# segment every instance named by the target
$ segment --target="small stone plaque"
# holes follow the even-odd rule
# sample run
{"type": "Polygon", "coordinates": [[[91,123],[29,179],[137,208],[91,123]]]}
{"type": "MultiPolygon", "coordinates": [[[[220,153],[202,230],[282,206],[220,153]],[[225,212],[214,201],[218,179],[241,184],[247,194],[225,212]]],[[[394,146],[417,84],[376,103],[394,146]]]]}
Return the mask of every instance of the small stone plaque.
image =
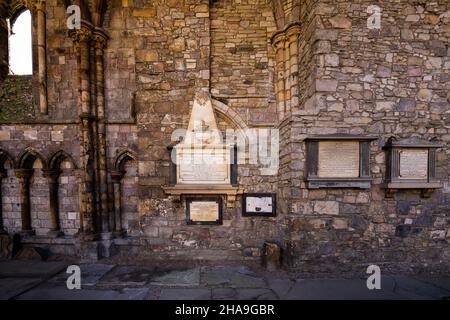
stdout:
{"type": "Polygon", "coordinates": [[[269,193],[252,193],[250,194],[245,194],[243,197],[243,216],[276,216],[276,195],[269,193]]]}
{"type": "Polygon", "coordinates": [[[186,203],[187,217],[187,224],[222,224],[222,198],[188,198],[186,203]]]}
{"type": "Polygon", "coordinates": [[[428,149],[420,149],[406,148],[400,150],[400,179],[427,179],[428,175],[428,149]]]}
{"type": "Polygon", "coordinates": [[[319,141],[318,168],[318,176],[322,178],[355,178],[359,177],[360,171],[360,143],[357,141],[319,141]]]}

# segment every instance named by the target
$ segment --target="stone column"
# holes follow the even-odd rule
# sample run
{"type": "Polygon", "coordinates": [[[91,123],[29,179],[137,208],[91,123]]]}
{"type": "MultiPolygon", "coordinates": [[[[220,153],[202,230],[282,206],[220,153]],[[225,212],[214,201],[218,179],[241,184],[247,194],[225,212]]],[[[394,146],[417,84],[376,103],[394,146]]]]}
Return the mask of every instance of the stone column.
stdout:
{"type": "Polygon", "coordinates": [[[289,42],[289,53],[290,69],[289,73],[290,83],[290,111],[296,107],[298,107],[299,101],[299,84],[298,80],[299,76],[299,68],[298,64],[299,54],[299,41],[300,25],[294,24],[287,29],[286,34],[286,38],[289,42]]]}
{"type": "Polygon", "coordinates": [[[277,107],[278,118],[281,122],[283,120],[285,111],[285,79],[284,72],[285,74],[284,65],[284,33],[276,33],[272,39],[272,43],[276,53],[276,85],[277,107]]]}
{"type": "Polygon", "coordinates": [[[290,72],[291,68],[290,63],[290,43],[288,38],[286,38],[286,33],[284,33],[285,37],[284,46],[284,63],[285,69],[284,73],[285,79],[285,116],[290,112],[291,108],[291,81],[290,72]]]}
{"type": "Polygon", "coordinates": [[[121,180],[123,179],[124,173],[125,172],[119,171],[115,171],[111,172],[111,178],[113,182],[114,192],[114,233],[116,236],[120,236],[124,235],[122,224],[121,198],[121,180]]]}
{"type": "Polygon", "coordinates": [[[81,29],[71,32],[78,55],[78,68],[77,72],[79,84],[79,103],[81,139],[80,156],[81,167],[83,171],[81,191],[80,212],[82,222],[83,238],[88,241],[97,239],[98,226],[95,196],[95,155],[92,124],[95,120],[92,114],[91,105],[91,82],[90,47],[92,35],[91,31],[92,27],[87,22],[82,22],[81,29]]]}
{"type": "Polygon", "coordinates": [[[15,172],[17,178],[18,178],[20,186],[20,200],[21,212],[22,234],[25,235],[33,235],[34,233],[32,229],[31,222],[30,197],[30,178],[32,177],[34,170],[32,169],[16,169],[15,172]]]}
{"type": "Polygon", "coordinates": [[[105,98],[104,89],[105,85],[104,76],[104,50],[106,46],[108,37],[103,30],[96,29],[94,33],[95,62],[96,76],[95,80],[96,84],[96,101],[98,122],[98,160],[100,203],[102,222],[102,232],[109,232],[111,229],[109,215],[111,214],[109,208],[107,169],[107,155],[106,136],[105,113],[105,98]]]}
{"type": "Polygon", "coordinates": [[[6,1],[5,2],[0,3],[0,81],[6,78],[9,72],[9,62],[8,35],[8,28],[6,20],[8,10],[6,1]]]}
{"type": "Polygon", "coordinates": [[[7,176],[6,171],[4,170],[0,170],[0,235],[3,234],[7,233],[5,230],[4,225],[3,214],[3,210],[2,193],[2,187],[1,189],[3,179],[7,176]]]}
{"type": "Polygon", "coordinates": [[[58,181],[61,171],[59,170],[44,170],[43,175],[47,178],[49,187],[50,212],[51,222],[51,229],[49,233],[50,236],[57,237],[64,235],[60,227],[59,207],[58,190],[59,185],[58,181]]]}
{"type": "Polygon", "coordinates": [[[47,84],[46,73],[47,68],[46,55],[46,17],[45,0],[35,0],[35,6],[37,14],[37,37],[38,59],[38,71],[39,85],[40,107],[40,114],[48,114],[47,88],[47,84]]]}

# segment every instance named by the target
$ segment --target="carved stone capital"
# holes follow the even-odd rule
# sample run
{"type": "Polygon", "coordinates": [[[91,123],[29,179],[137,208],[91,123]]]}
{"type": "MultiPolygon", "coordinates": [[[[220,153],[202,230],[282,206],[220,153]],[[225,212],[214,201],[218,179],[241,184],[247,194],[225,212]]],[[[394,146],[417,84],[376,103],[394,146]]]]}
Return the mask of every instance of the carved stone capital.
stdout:
{"type": "Polygon", "coordinates": [[[72,38],[76,46],[80,45],[82,43],[89,43],[89,41],[91,41],[93,35],[92,31],[92,27],[87,23],[83,21],[82,21],[80,29],[75,29],[70,31],[69,34],[72,38]]]}
{"type": "Polygon", "coordinates": [[[271,40],[272,44],[275,49],[280,49],[284,48],[285,36],[284,32],[278,32],[274,34],[271,40]]]}
{"type": "Polygon", "coordinates": [[[300,33],[301,29],[300,24],[298,23],[295,23],[288,25],[285,30],[285,34],[287,38],[298,37],[300,33]]]}
{"type": "Polygon", "coordinates": [[[18,178],[20,183],[24,183],[29,181],[29,180],[33,174],[34,170],[32,169],[16,169],[15,172],[16,177],[18,178]]]}
{"type": "Polygon", "coordinates": [[[109,39],[108,35],[102,30],[97,28],[93,33],[92,39],[94,46],[96,50],[103,50],[106,48],[108,39],[109,39]]]}
{"type": "Polygon", "coordinates": [[[51,183],[55,183],[57,182],[59,177],[61,173],[61,170],[53,169],[46,169],[42,171],[44,177],[46,177],[49,181],[51,183]]]}
{"type": "Polygon", "coordinates": [[[113,171],[109,174],[111,175],[111,180],[112,178],[113,183],[120,183],[125,173],[126,172],[120,171],[113,171]]]}

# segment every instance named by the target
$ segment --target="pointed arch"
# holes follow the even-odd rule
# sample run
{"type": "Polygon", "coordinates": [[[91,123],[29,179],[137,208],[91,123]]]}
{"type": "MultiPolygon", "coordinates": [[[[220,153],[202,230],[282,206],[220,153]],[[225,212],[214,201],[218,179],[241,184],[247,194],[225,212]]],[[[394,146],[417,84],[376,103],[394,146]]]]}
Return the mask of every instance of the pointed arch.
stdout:
{"type": "Polygon", "coordinates": [[[218,100],[214,99],[212,99],[212,104],[214,108],[214,110],[221,114],[232,123],[240,130],[244,130],[249,129],[247,125],[240,115],[226,104],[218,100]]]}
{"type": "Polygon", "coordinates": [[[51,169],[55,170],[60,169],[61,164],[65,161],[67,160],[71,162],[75,170],[76,168],[77,170],[77,166],[73,158],[68,153],[63,150],[60,150],[53,154],[50,158],[48,162],[48,168],[51,169]]]}
{"type": "Polygon", "coordinates": [[[116,159],[114,165],[115,170],[120,172],[124,171],[124,166],[125,162],[129,160],[133,160],[135,161],[137,160],[137,156],[136,155],[133,151],[127,150],[122,152],[116,157],[116,159]]]}
{"type": "Polygon", "coordinates": [[[18,163],[18,168],[25,169],[32,169],[33,167],[34,162],[38,159],[42,162],[43,169],[47,169],[47,162],[43,156],[37,151],[33,148],[27,148],[22,154],[19,158],[18,163]]]}
{"type": "Polygon", "coordinates": [[[273,7],[273,11],[276,25],[279,30],[284,28],[286,22],[283,2],[282,0],[274,0],[272,1],[273,7]]]}
{"type": "Polygon", "coordinates": [[[25,11],[30,9],[27,5],[26,1],[20,0],[15,0],[11,2],[9,8],[9,14],[10,24],[13,25],[17,18],[25,11]]]}
{"type": "Polygon", "coordinates": [[[16,164],[14,158],[7,152],[1,149],[0,150],[0,170],[3,170],[6,163],[7,163],[8,161],[12,168],[16,168],[16,164]]]}

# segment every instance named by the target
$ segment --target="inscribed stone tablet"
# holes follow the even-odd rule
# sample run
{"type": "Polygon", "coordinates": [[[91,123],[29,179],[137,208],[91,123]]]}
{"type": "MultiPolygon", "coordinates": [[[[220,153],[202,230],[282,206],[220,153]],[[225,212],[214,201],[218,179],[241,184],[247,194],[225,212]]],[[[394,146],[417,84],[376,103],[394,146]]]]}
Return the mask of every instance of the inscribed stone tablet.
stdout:
{"type": "Polygon", "coordinates": [[[214,222],[220,219],[219,212],[219,203],[212,201],[193,201],[189,203],[190,207],[190,219],[194,222],[214,222]]]}
{"type": "Polygon", "coordinates": [[[428,175],[428,150],[418,149],[402,149],[400,152],[400,178],[405,179],[427,179],[428,175]]]}
{"type": "Polygon", "coordinates": [[[319,144],[319,156],[318,175],[322,178],[355,178],[359,177],[360,150],[358,141],[321,141],[319,144]]]}
{"type": "Polygon", "coordinates": [[[246,202],[247,200],[246,211],[248,212],[252,212],[259,213],[257,212],[264,213],[272,213],[272,197],[247,197],[246,202]]]}

